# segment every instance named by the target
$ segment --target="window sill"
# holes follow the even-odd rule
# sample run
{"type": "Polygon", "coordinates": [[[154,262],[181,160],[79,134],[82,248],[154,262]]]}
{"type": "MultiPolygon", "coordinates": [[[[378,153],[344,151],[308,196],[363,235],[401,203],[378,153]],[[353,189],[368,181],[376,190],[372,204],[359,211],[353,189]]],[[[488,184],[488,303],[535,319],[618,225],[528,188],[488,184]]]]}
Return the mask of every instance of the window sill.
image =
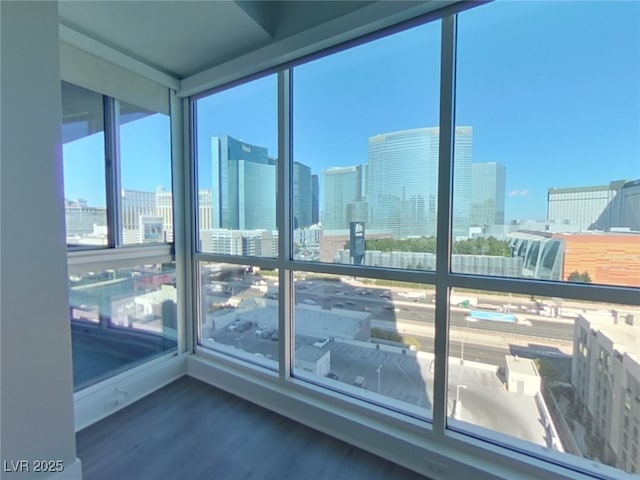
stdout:
{"type": "Polygon", "coordinates": [[[117,248],[71,250],[67,253],[69,274],[81,274],[90,271],[96,271],[128,267],[134,264],[168,263],[174,260],[174,246],[171,244],[128,246],[117,248]]]}
{"type": "Polygon", "coordinates": [[[456,478],[492,479],[496,478],[530,480],[543,478],[551,480],[583,480],[597,478],[619,478],[621,471],[584,459],[575,459],[580,469],[593,471],[593,475],[587,475],[462,434],[448,430],[444,436],[437,436],[428,422],[409,417],[294,378],[284,381],[274,372],[214,352],[198,349],[197,354],[187,357],[187,374],[193,377],[324,433],[332,436],[436,480],[456,478]]]}

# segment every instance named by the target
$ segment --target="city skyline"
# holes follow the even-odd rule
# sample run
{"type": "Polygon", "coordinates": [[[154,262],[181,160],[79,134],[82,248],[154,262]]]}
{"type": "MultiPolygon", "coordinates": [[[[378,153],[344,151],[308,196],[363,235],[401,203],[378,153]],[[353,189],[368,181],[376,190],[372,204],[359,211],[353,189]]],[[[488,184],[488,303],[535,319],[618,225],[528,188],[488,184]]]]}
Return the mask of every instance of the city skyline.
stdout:
{"type": "MultiPolygon", "coordinates": [[[[314,194],[315,182],[319,185],[322,193],[322,198],[317,200],[320,207],[319,212],[321,219],[327,214],[325,213],[326,205],[324,199],[326,195],[324,186],[325,178],[327,172],[333,173],[345,169],[362,168],[358,182],[361,183],[357,196],[359,200],[351,199],[344,201],[350,204],[351,212],[350,221],[371,221],[370,214],[372,206],[367,194],[373,184],[371,180],[371,175],[367,174],[369,162],[358,166],[332,167],[319,173],[314,173],[308,165],[296,161],[293,164],[292,174],[293,180],[293,198],[294,218],[297,219],[301,209],[310,211],[304,214],[304,218],[308,219],[312,217],[313,205],[312,199],[314,194]],[[303,207],[300,200],[303,196],[301,193],[304,188],[302,185],[306,185],[309,199],[304,201],[303,207]],[[304,177],[309,177],[301,183],[299,178],[304,173],[304,177]],[[321,184],[319,179],[323,179],[321,184]]],[[[460,142],[458,138],[460,132],[467,131],[464,135],[468,136],[468,141],[469,145],[468,150],[465,154],[471,162],[467,167],[471,167],[473,174],[465,175],[467,181],[465,185],[465,190],[469,197],[466,202],[469,211],[467,215],[466,226],[507,225],[519,219],[513,219],[509,220],[503,217],[504,207],[500,208],[501,202],[504,206],[505,195],[507,200],[514,195],[504,193],[501,201],[497,202],[496,219],[504,218],[504,224],[497,221],[495,223],[481,222],[477,221],[478,210],[479,206],[470,204],[479,199],[473,200],[472,195],[477,194],[479,183],[483,184],[482,189],[488,187],[502,189],[506,179],[506,168],[498,162],[486,162],[482,163],[473,161],[473,155],[471,147],[473,127],[456,127],[456,151],[461,151],[464,142],[460,142]],[[480,180],[481,175],[487,176],[487,170],[482,174],[478,173],[487,169],[499,169],[491,175],[496,175],[496,178],[491,185],[486,184],[486,179],[480,180]],[[472,213],[475,208],[476,212],[472,213]]],[[[623,180],[610,180],[604,185],[583,185],[568,187],[548,187],[547,191],[549,195],[545,199],[545,209],[547,212],[543,218],[534,218],[525,220],[545,220],[562,224],[579,226],[583,230],[594,228],[587,228],[577,219],[573,219],[569,217],[559,218],[550,205],[552,192],[555,196],[565,191],[569,192],[587,190],[610,189],[606,201],[602,205],[603,209],[614,197],[613,192],[627,183],[633,184],[634,192],[640,179],[627,179],[623,180]]],[[[123,213],[125,216],[125,225],[132,220],[127,220],[126,209],[127,196],[124,192],[135,192],[139,195],[145,194],[150,197],[156,195],[156,192],[167,192],[171,196],[171,191],[166,189],[163,185],[159,185],[152,191],[139,190],[128,188],[122,188],[123,203],[123,213]]],[[[388,132],[369,139],[369,143],[373,140],[374,144],[389,135],[404,135],[419,131],[430,131],[432,136],[437,135],[438,127],[425,127],[421,128],[398,132],[388,132]]],[[[246,189],[245,201],[255,196],[255,191],[260,189],[254,188],[261,185],[264,186],[264,175],[259,174],[249,174],[246,178],[254,178],[253,183],[254,187],[246,189]]],[[[273,169],[272,174],[277,173],[277,158],[270,156],[266,148],[255,145],[250,146],[260,150],[259,156],[264,156],[266,164],[273,169]]],[[[87,198],[67,196],[65,198],[66,203],[73,202],[81,202],[86,207],[96,209],[103,209],[105,205],[100,205],[92,204],[87,198]]],[[[241,148],[242,145],[250,145],[225,134],[218,137],[212,137],[212,142],[219,142],[220,138],[230,138],[237,148],[241,148]]],[[[454,191],[459,191],[461,175],[458,168],[454,174],[454,191]],[[456,178],[459,182],[455,182],[456,178]]],[[[454,196],[454,209],[460,206],[459,196],[454,196]]],[[[626,220],[634,216],[627,206],[626,220]]],[[[305,221],[300,224],[300,229],[313,224],[305,221]]],[[[221,193],[219,192],[211,197],[219,202],[221,193]]],[[[438,145],[436,140],[432,148],[437,156],[438,145]]],[[[269,227],[252,226],[245,229],[257,228],[276,229],[269,227]]],[[[217,228],[225,228],[227,227],[219,222],[215,224],[217,228]]],[[[208,188],[200,188],[200,191],[211,191],[213,194],[214,189],[208,188]]],[[[336,229],[334,222],[330,222],[329,229],[336,229]]],[[[273,191],[273,208],[275,209],[275,189],[273,191]]],[[[388,182],[388,175],[382,175],[384,181],[388,182]]],[[[432,175],[437,174],[437,167],[433,170],[432,164],[432,175]]],[[[216,209],[214,205],[212,216],[216,217],[216,209]]],[[[459,154],[456,158],[458,166],[460,166],[459,154]]],[[[634,220],[632,230],[637,228],[634,220]]],[[[218,211],[217,216],[220,216],[220,207],[218,206],[218,211]]],[[[397,169],[392,173],[397,177],[397,169]]],[[[624,227],[627,225],[611,225],[614,226],[624,227]]],[[[220,160],[211,159],[215,162],[220,162],[220,160]]],[[[263,218],[259,214],[256,219],[263,218]]],[[[276,181],[274,176],[273,180],[274,186],[276,181]]],[[[298,222],[296,219],[296,228],[298,228],[298,222]]],[[[375,221],[370,226],[376,226],[375,221]]],[[[275,211],[272,212],[275,220],[275,211]]],[[[435,212],[433,204],[431,209],[435,212]]],[[[409,232],[408,235],[417,234],[409,232]]],[[[404,158],[401,153],[399,158],[404,158]]],[[[604,197],[599,200],[602,203],[604,197]]],[[[239,203],[237,197],[235,203],[239,203]]],[[[237,181],[237,170],[235,177],[237,181]]],[[[342,228],[348,228],[348,226],[343,226],[342,228]]],[[[231,228],[241,228],[239,227],[228,227],[231,228]]],[[[399,165],[394,162],[394,166],[399,165]]],[[[242,168],[246,170],[246,165],[242,168]]],[[[393,156],[396,153],[391,152],[393,156]]],[[[319,222],[324,225],[325,222],[319,222]]],[[[225,191],[224,187],[221,191],[225,191]]]]}
{"type": "MultiPolygon", "coordinates": [[[[546,218],[548,188],[603,184],[611,180],[640,178],[640,145],[634,132],[640,130],[640,68],[635,47],[640,41],[633,19],[637,17],[637,5],[630,1],[614,10],[593,2],[577,19],[569,5],[561,4],[554,11],[554,18],[538,42],[523,43],[520,28],[498,19],[512,15],[528,15],[533,26],[545,17],[544,8],[534,3],[519,5],[502,4],[482,46],[473,41],[476,30],[486,28],[484,16],[472,10],[460,16],[456,124],[474,126],[474,163],[497,162],[507,167],[505,220],[546,218]],[[543,79],[538,75],[541,70],[555,73],[543,79]],[[611,68],[594,68],[605,63],[611,68]],[[520,61],[528,57],[537,61],[520,61]],[[580,42],[565,39],[580,38],[580,42]]],[[[364,164],[367,158],[367,139],[380,133],[439,124],[439,23],[435,22],[295,67],[293,85],[293,160],[308,165],[315,174],[332,167],[364,164]],[[420,61],[415,61],[416,49],[420,51],[420,61]]],[[[198,100],[196,135],[200,188],[210,188],[210,167],[204,160],[210,158],[210,137],[227,132],[241,140],[264,146],[277,156],[277,76],[270,75],[198,100]]],[[[162,122],[159,115],[121,125],[121,135],[138,141],[128,141],[134,161],[123,163],[123,187],[152,192],[158,185],[171,186],[170,169],[155,168],[155,158],[169,153],[169,135],[164,141],[148,133],[162,122]]],[[[93,207],[103,204],[104,178],[87,159],[101,152],[98,134],[64,145],[66,198],[86,198],[93,207]]],[[[538,38],[534,32],[527,31],[529,37],[538,38]]]]}
{"type": "MultiPolygon", "coordinates": [[[[383,228],[385,227],[376,223],[372,213],[375,209],[371,200],[371,192],[375,193],[375,187],[371,187],[375,185],[375,168],[373,175],[365,173],[369,170],[369,162],[359,166],[333,167],[319,173],[314,173],[309,166],[299,162],[294,162],[292,171],[293,181],[293,201],[294,215],[296,228],[303,228],[311,225],[314,223],[309,223],[312,216],[313,206],[312,200],[314,193],[314,181],[321,185],[322,198],[317,196],[320,208],[318,213],[323,220],[328,213],[328,208],[325,200],[327,195],[324,185],[327,172],[334,173],[343,169],[361,168],[359,184],[361,184],[357,194],[353,199],[343,200],[350,205],[349,221],[364,221],[371,222],[368,226],[383,228]],[[306,195],[301,194],[304,189],[306,184],[306,195]],[[304,221],[300,222],[296,219],[300,216],[304,221]],[[301,180],[301,174],[306,178],[301,180]],[[303,215],[300,210],[306,210],[303,215]]],[[[464,148],[468,149],[464,152],[467,162],[471,159],[471,163],[464,167],[471,167],[472,176],[470,172],[465,175],[460,175],[460,158],[463,155],[458,154],[456,157],[458,167],[454,173],[454,192],[460,191],[460,180],[464,178],[466,181],[464,190],[468,193],[468,202],[464,202],[467,207],[465,211],[470,210],[465,217],[466,227],[474,225],[482,226],[489,225],[498,225],[512,223],[505,218],[503,224],[498,221],[494,223],[486,222],[480,222],[477,217],[479,209],[478,205],[471,205],[472,201],[477,203],[478,199],[473,200],[472,196],[477,194],[478,191],[485,190],[485,187],[497,188],[496,185],[500,185],[500,190],[504,190],[504,184],[507,177],[505,167],[497,162],[491,162],[481,163],[473,161],[473,156],[471,144],[473,127],[456,127],[456,152],[462,152],[464,148]],[[491,169],[498,168],[501,173],[495,172],[491,174],[499,176],[493,184],[486,184],[485,180],[480,179],[481,176],[479,172],[488,168],[491,169]],[[463,142],[459,141],[460,132],[465,132],[461,135],[468,137],[468,141],[463,142]],[[484,186],[480,187],[481,182],[484,186]],[[455,182],[456,178],[459,182],[455,182]],[[463,144],[468,143],[468,146],[463,144]]],[[[270,170],[273,182],[274,188],[270,189],[273,197],[273,227],[259,225],[262,221],[265,215],[257,215],[252,223],[247,223],[242,227],[223,224],[218,221],[214,226],[218,228],[231,228],[250,229],[254,228],[275,229],[275,179],[277,159],[269,155],[268,149],[255,145],[251,145],[247,147],[248,143],[239,141],[225,134],[219,137],[212,137],[212,142],[219,142],[223,138],[230,138],[235,150],[242,148],[242,144],[246,148],[254,148],[259,151],[259,157],[265,157],[258,163],[264,163],[270,170]]],[[[376,149],[375,145],[380,142],[385,143],[387,135],[391,138],[398,135],[404,136],[414,134],[417,132],[430,132],[430,136],[434,138],[432,147],[427,148],[432,150],[431,155],[437,155],[429,162],[424,157],[419,165],[413,165],[417,169],[421,166],[428,167],[424,170],[431,170],[431,176],[437,175],[437,166],[434,166],[434,161],[437,156],[438,147],[437,142],[437,137],[438,127],[425,127],[418,129],[412,129],[407,131],[395,132],[389,132],[375,136],[369,139],[369,154],[371,157],[371,145],[374,145],[374,153],[376,149]]],[[[244,161],[242,169],[244,171],[247,179],[253,178],[250,188],[245,189],[244,202],[245,204],[248,200],[251,205],[251,198],[256,197],[256,191],[260,190],[258,186],[264,187],[264,172],[256,174],[247,173],[247,168],[252,169],[251,164],[247,167],[244,161]]],[[[150,198],[160,191],[168,191],[164,186],[160,185],[152,191],[146,191],[127,188],[122,188],[123,204],[123,212],[125,223],[125,228],[129,228],[128,223],[132,224],[136,222],[128,218],[127,209],[127,196],[124,192],[137,192],[138,197],[144,194],[150,198]]],[[[557,218],[550,206],[551,197],[545,198],[545,209],[547,213],[543,219],[553,222],[581,226],[581,229],[586,229],[577,218],[573,219],[569,217],[557,218]]],[[[383,174],[379,177],[384,179],[383,183],[388,184],[390,177],[398,177],[399,173],[398,166],[402,166],[402,162],[398,162],[399,159],[406,159],[406,152],[394,153],[393,149],[386,152],[396,160],[393,162],[391,173],[383,174]]],[[[585,189],[589,190],[601,188],[605,188],[607,186],[600,186],[583,185],[574,187],[548,187],[549,196],[553,192],[571,191],[585,189]]],[[[80,201],[84,202],[84,206],[96,209],[105,208],[103,205],[96,205],[83,198],[66,197],[66,202],[76,201],[80,201]]],[[[403,232],[404,236],[419,235],[434,235],[426,231],[423,232],[418,230],[407,231],[403,232]]],[[[609,181],[610,185],[619,184],[619,188],[626,182],[638,182],[632,179],[623,181],[613,180],[609,181]]],[[[454,209],[460,210],[460,195],[454,195],[454,209]]],[[[504,206],[500,207],[504,200],[505,194],[503,191],[501,201],[496,203],[498,212],[504,212],[504,206]]],[[[212,214],[213,218],[219,218],[221,207],[217,206],[217,213],[214,205],[212,214]]],[[[219,202],[224,188],[222,188],[218,193],[210,197],[219,202]]],[[[338,228],[332,220],[326,228],[333,229],[338,228]]],[[[635,229],[636,222],[632,222],[633,225],[614,225],[612,226],[629,227],[635,229]]],[[[407,223],[413,228],[421,223],[416,221],[407,223]]],[[[211,158],[213,162],[218,164],[218,170],[220,170],[220,159],[211,158]]],[[[435,205],[432,197],[432,203],[431,208],[435,220],[435,205]]],[[[402,195],[407,195],[406,186],[401,186],[402,195]]],[[[627,213],[625,218],[629,218],[633,215],[627,207],[627,213]]],[[[603,205],[603,208],[612,197],[610,192],[608,199],[603,205]]],[[[211,188],[201,188],[200,191],[209,190],[213,192],[211,188]]],[[[348,228],[345,223],[341,220],[343,226],[339,228],[348,228]]],[[[504,217],[497,213],[496,220],[504,217]]],[[[237,166],[234,178],[238,179],[237,166]]],[[[237,192],[236,190],[235,203],[238,204],[237,192]]],[[[457,236],[464,236],[461,229],[457,236]]],[[[415,178],[411,178],[412,183],[416,183],[415,178]]],[[[346,215],[343,215],[343,220],[346,221],[346,215]]],[[[166,212],[161,215],[166,218],[166,212]]],[[[328,222],[322,221],[323,226],[328,222]]],[[[417,203],[415,208],[414,214],[417,210],[417,203]]],[[[238,213],[236,204],[236,218],[238,213]]],[[[425,186],[429,182],[423,182],[425,186]]],[[[415,188],[421,188],[418,184],[415,188]]],[[[400,194],[394,196],[400,198],[400,194]]],[[[229,155],[226,155],[226,159],[228,160],[229,155]]],[[[494,201],[488,200],[485,197],[485,201],[494,201]]],[[[533,220],[543,220],[541,219],[530,219],[533,220]]],[[[402,148],[406,148],[406,143],[402,148]]],[[[482,174],[486,177],[487,173],[482,174]]],[[[220,182],[219,177],[216,181],[220,182]]],[[[227,199],[227,204],[230,200],[231,199],[227,199]]],[[[427,223],[423,223],[423,228],[426,224],[427,223]]],[[[423,207],[427,206],[426,202],[423,207]]],[[[390,194],[389,190],[386,194],[390,194]]],[[[170,189],[168,192],[171,195],[170,189]]],[[[509,197],[507,194],[507,201],[509,197]]]]}

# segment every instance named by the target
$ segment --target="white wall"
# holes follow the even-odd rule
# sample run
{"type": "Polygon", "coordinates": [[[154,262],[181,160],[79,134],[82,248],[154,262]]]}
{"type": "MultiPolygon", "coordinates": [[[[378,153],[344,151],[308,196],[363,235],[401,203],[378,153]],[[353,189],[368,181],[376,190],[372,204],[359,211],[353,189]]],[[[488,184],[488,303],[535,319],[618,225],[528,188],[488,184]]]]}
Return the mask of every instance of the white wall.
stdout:
{"type": "MultiPolygon", "coordinates": [[[[57,1],[24,2],[0,1],[0,10],[1,88],[0,147],[0,255],[1,411],[0,461],[45,459],[64,462],[64,472],[55,478],[81,478],[80,464],[76,457],[73,411],[73,392],[70,331],[68,313],[60,128],[61,119],[58,41],[57,1]]],[[[32,472],[24,474],[2,472],[2,478],[46,478],[50,475],[32,472]]]]}

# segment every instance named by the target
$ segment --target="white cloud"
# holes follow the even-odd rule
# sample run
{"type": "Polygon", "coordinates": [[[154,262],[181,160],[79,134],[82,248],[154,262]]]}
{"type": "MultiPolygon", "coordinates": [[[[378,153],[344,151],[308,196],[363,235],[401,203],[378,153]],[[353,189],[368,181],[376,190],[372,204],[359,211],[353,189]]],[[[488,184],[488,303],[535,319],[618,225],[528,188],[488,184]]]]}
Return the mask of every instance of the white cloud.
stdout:
{"type": "Polygon", "coordinates": [[[517,189],[515,190],[513,190],[510,192],[508,194],[509,197],[520,196],[524,196],[528,195],[529,191],[528,189],[519,190],[517,189]]]}

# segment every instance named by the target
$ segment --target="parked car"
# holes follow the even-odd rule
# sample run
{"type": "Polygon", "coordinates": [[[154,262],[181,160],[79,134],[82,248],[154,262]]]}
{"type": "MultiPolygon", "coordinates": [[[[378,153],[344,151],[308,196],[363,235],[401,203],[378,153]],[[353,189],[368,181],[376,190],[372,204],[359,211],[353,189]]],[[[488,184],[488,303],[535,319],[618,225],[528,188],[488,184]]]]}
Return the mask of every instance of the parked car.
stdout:
{"type": "Polygon", "coordinates": [[[269,328],[265,330],[260,334],[260,337],[264,339],[270,339],[274,332],[274,329],[269,328]]]}
{"type": "Polygon", "coordinates": [[[258,329],[254,332],[257,336],[261,336],[264,332],[269,330],[269,327],[266,325],[260,325],[258,329]]]}
{"type": "Polygon", "coordinates": [[[253,322],[249,321],[244,321],[237,324],[236,330],[239,332],[244,332],[251,329],[253,326],[253,322]]]}
{"type": "Polygon", "coordinates": [[[365,377],[361,376],[356,376],[355,380],[354,381],[354,385],[356,386],[364,389],[366,385],[366,381],[365,377]]]}

